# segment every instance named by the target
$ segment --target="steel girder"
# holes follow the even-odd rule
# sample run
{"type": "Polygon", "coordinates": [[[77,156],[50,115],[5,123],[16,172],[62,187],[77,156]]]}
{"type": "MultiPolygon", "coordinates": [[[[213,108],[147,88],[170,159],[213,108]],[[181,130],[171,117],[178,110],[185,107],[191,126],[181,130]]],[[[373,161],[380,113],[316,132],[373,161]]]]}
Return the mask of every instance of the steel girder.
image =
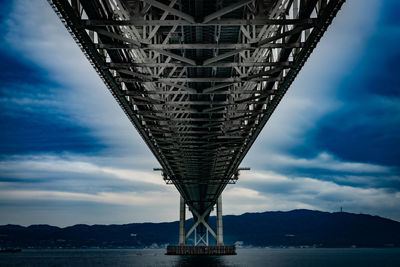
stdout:
{"type": "Polygon", "coordinates": [[[176,0],[48,0],[69,31],[160,163],[164,180],[175,185],[191,209],[200,214],[212,207],[227,184],[236,182],[238,175],[239,165],[337,12],[344,0],[176,0]]]}

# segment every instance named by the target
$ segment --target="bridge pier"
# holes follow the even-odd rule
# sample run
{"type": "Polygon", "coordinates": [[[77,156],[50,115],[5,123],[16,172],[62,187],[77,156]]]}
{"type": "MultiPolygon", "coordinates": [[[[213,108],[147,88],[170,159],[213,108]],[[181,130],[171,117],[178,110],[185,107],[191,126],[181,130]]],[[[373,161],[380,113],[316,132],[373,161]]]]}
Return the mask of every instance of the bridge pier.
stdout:
{"type": "Polygon", "coordinates": [[[166,255],[236,255],[235,246],[225,246],[223,240],[222,204],[222,196],[219,196],[216,204],[217,208],[217,232],[216,234],[205,219],[213,208],[211,207],[202,214],[200,214],[194,209],[191,210],[194,216],[196,216],[197,220],[187,233],[185,232],[186,206],[185,201],[181,195],[180,200],[180,209],[179,232],[179,246],[168,246],[166,255]],[[186,245],[186,240],[193,234],[194,236],[194,244],[190,246],[186,245]],[[216,239],[216,245],[209,246],[209,233],[216,239]]]}
{"type": "Polygon", "coordinates": [[[220,195],[217,201],[217,245],[224,245],[223,240],[223,230],[222,213],[222,195],[220,195]]]}
{"type": "Polygon", "coordinates": [[[185,206],[185,202],[182,196],[180,196],[180,216],[179,233],[179,244],[180,246],[184,246],[186,244],[185,229],[185,217],[186,211],[185,206]]]}

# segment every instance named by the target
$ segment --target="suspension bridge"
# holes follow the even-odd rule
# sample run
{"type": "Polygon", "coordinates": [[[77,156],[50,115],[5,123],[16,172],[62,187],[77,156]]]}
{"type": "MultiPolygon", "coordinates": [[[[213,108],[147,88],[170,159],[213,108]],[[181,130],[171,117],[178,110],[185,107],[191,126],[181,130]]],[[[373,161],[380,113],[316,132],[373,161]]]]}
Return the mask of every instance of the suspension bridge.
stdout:
{"type": "Polygon", "coordinates": [[[222,193],[225,187],[236,182],[241,170],[249,170],[239,166],[245,156],[345,0],[84,0],[48,0],[50,4],[161,165],[156,171],[160,171],[166,183],[174,185],[180,193],[180,214],[179,245],[167,247],[167,254],[235,254],[234,246],[225,246],[223,240],[222,207],[222,193]],[[217,209],[217,226],[215,231],[207,222],[214,205],[217,209]],[[185,226],[186,206],[193,215],[194,224],[188,231],[185,226]]]}

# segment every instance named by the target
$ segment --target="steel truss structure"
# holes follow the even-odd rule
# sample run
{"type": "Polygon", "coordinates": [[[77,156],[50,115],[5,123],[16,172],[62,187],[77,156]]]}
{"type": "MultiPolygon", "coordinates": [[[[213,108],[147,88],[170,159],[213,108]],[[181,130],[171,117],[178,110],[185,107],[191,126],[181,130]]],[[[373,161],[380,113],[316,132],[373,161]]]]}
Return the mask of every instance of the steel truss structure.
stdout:
{"type": "Polygon", "coordinates": [[[140,134],[161,165],[162,174],[166,182],[174,184],[197,220],[207,221],[210,212],[227,184],[236,182],[238,175],[239,165],[345,0],[130,0],[49,0],[49,2],[140,134]]]}

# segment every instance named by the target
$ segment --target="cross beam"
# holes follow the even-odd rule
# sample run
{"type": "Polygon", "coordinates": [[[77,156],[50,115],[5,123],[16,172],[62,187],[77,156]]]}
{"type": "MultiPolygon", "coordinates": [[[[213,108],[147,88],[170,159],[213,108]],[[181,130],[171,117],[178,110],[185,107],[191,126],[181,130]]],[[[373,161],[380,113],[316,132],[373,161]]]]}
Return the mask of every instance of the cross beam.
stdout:
{"type": "Polygon", "coordinates": [[[205,27],[212,26],[254,26],[277,25],[292,25],[311,24],[315,23],[316,19],[312,18],[304,19],[272,19],[264,18],[262,19],[225,19],[213,20],[205,23],[203,22],[200,23],[196,22],[192,23],[185,20],[146,20],[142,19],[122,20],[110,20],[82,19],[81,23],[85,26],[134,26],[138,27],[149,26],[194,26],[198,27],[201,26],[205,27]]]}

